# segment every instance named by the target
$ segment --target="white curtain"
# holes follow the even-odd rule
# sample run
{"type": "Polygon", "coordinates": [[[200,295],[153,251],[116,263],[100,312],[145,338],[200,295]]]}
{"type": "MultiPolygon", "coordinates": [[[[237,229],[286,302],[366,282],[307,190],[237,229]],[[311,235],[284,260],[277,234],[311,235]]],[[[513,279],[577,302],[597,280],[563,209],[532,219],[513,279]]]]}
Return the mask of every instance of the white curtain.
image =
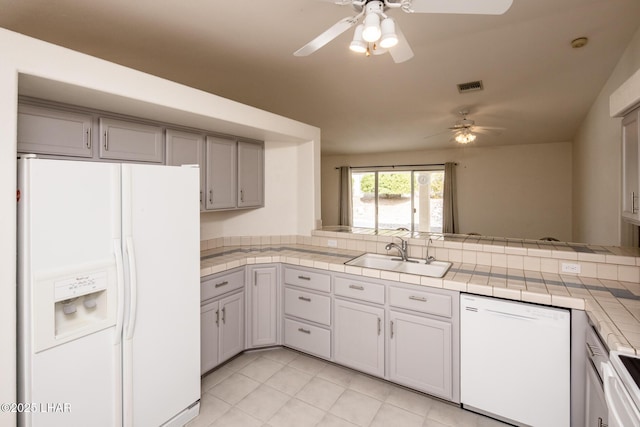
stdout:
{"type": "Polygon", "coordinates": [[[448,162],[450,163],[445,163],[444,168],[445,172],[443,194],[443,233],[457,233],[458,229],[458,222],[455,179],[455,163],[448,162]]]}
{"type": "Polygon", "coordinates": [[[344,166],[339,168],[340,172],[340,181],[339,204],[339,225],[350,226],[352,225],[352,200],[351,177],[350,167],[344,166]]]}

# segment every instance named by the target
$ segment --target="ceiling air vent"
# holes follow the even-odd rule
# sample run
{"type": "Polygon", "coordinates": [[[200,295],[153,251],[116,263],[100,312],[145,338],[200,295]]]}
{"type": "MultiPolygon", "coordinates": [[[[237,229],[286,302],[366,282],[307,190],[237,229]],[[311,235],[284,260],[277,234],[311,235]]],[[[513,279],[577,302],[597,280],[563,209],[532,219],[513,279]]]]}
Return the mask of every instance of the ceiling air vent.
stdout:
{"type": "Polygon", "coordinates": [[[472,81],[474,82],[469,82],[465,83],[457,84],[458,90],[461,93],[465,93],[467,92],[483,90],[483,85],[482,81],[472,81]]]}

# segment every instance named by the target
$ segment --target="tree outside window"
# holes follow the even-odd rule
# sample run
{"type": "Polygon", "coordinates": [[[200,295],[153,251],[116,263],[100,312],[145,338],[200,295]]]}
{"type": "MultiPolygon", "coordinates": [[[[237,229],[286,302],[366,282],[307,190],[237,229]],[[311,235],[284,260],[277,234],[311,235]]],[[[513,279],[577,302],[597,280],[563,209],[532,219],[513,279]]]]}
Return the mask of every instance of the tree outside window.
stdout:
{"type": "Polygon", "coordinates": [[[385,229],[393,229],[404,228],[414,231],[442,232],[442,203],[444,176],[444,170],[395,170],[393,171],[372,171],[352,172],[353,218],[353,227],[359,227],[385,229]]]}

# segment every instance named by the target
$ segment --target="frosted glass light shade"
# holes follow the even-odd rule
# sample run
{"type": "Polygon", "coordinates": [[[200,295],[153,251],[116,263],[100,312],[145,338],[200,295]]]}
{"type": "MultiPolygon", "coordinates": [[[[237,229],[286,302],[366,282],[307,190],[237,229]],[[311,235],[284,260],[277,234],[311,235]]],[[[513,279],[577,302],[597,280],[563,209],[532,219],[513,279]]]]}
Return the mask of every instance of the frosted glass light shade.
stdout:
{"type": "Polygon", "coordinates": [[[476,135],[468,131],[461,133],[459,133],[455,138],[456,142],[463,144],[466,144],[472,142],[476,139],[476,135]]]}
{"type": "Polygon", "coordinates": [[[379,43],[381,47],[386,49],[393,47],[398,44],[398,39],[397,35],[395,31],[395,25],[394,21],[390,18],[385,18],[381,23],[381,39],[379,43]]]}
{"type": "Polygon", "coordinates": [[[364,27],[362,35],[363,39],[368,42],[374,42],[378,40],[381,35],[380,22],[380,17],[375,13],[369,13],[365,18],[364,23],[364,27]]]}
{"type": "Polygon", "coordinates": [[[364,24],[359,24],[355,30],[353,39],[350,44],[349,48],[353,51],[359,53],[365,53],[367,48],[367,44],[363,39],[362,35],[364,28],[364,24]]]}

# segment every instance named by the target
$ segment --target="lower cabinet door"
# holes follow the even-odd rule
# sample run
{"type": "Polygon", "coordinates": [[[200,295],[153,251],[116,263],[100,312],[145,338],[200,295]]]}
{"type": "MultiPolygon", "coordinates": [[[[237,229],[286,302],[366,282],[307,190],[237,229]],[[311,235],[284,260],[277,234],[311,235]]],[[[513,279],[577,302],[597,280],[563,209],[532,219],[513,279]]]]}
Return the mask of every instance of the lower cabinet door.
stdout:
{"type": "Polygon", "coordinates": [[[220,300],[220,318],[219,322],[220,326],[219,331],[220,336],[219,338],[220,346],[218,363],[222,363],[231,357],[243,351],[245,338],[244,333],[245,328],[244,319],[244,292],[240,292],[220,300]]]}
{"type": "Polygon", "coordinates": [[[585,416],[586,427],[604,427],[608,425],[608,411],[603,389],[603,385],[597,373],[589,360],[586,361],[586,393],[585,416]]]}
{"type": "Polygon", "coordinates": [[[334,314],[335,318],[334,329],[334,355],[335,361],[363,372],[382,377],[384,376],[384,309],[336,299],[334,303],[334,314]]]}
{"type": "Polygon", "coordinates": [[[212,369],[218,364],[219,314],[219,305],[218,301],[205,304],[201,308],[201,327],[200,331],[201,335],[201,375],[212,369]]]}
{"type": "Polygon", "coordinates": [[[448,399],[452,399],[452,329],[450,323],[404,313],[390,311],[389,330],[389,350],[390,355],[389,368],[389,377],[392,381],[438,396],[448,399]]]}
{"type": "Polygon", "coordinates": [[[251,290],[249,295],[251,308],[250,319],[251,319],[250,330],[251,347],[257,347],[277,344],[278,334],[277,335],[278,321],[278,304],[277,267],[269,266],[271,267],[259,267],[251,269],[251,290]]]}

